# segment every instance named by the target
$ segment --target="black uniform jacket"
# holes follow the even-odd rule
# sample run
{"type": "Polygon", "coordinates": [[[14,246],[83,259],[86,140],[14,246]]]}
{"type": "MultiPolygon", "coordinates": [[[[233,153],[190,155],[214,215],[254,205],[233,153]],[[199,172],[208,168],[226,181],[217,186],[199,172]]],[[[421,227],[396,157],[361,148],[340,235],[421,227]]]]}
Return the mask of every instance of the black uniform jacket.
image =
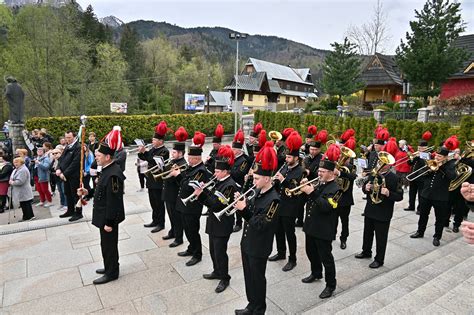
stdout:
{"type": "Polygon", "coordinates": [[[336,210],[333,205],[329,202],[329,198],[333,198],[340,189],[335,180],[327,183],[319,185],[312,193],[308,195],[308,201],[306,209],[306,215],[304,223],[303,230],[308,235],[319,239],[333,241],[335,237],[337,214],[336,210]]]}
{"type": "Polygon", "coordinates": [[[105,225],[110,226],[116,226],[125,219],[124,206],[123,201],[124,183],[125,177],[119,165],[113,162],[102,169],[96,187],[94,194],[93,209],[92,224],[99,228],[103,228],[105,225]]]}
{"type": "Polygon", "coordinates": [[[309,173],[306,177],[310,180],[315,178],[319,176],[317,174],[322,156],[321,152],[314,157],[314,158],[310,155],[309,155],[304,159],[303,164],[306,170],[309,170],[309,173]]]}
{"type": "Polygon", "coordinates": [[[176,178],[179,183],[179,189],[177,201],[176,206],[177,211],[186,214],[191,214],[200,215],[202,212],[203,205],[196,200],[192,202],[189,201],[185,206],[181,199],[184,199],[188,197],[194,192],[194,188],[189,186],[189,182],[193,180],[206,183],[210,179],[211,175],[205,167],[202,162],[197,165],[193,167],[188,167],[185,171],[180,173],[176,178]]]}
{"type": "Polygon", "coordinates": [[[211,174],[213,174],[215,169],[215,159],[217,155],[218,152],[219,151],[213,148],[210,153],[208,158],[205,163],[205,166],[211,174]]]}
{"type": "MultiPolygon", "coordinates": [[[[411,160],[410,158],[407,162],[408,165],[412,166],[412,172],[416,171],[417,170],[426,165],[425,160],[420,158],[418,155],[411,160]]],[[[421,183],[423,182],[423,177],[420,177],[415,180],[416,182],[421,183]]]]}
{"type": "Polygon", "coordinates": [[[248,158],[246,155],[243,154],[241,155],[235,159],[234,164],[231,170],[231,175],[235,182],[241,186],[242,187],[244,183],[245,179],[244,178],[247,174],[251,166],[251,162],[250,164],[248,158]]]}
{"type": "MultiPolygon", "coordinates": [[[[161,196],[163,201],[175,203],[177,199],[179,190],[179,183],[176,178],[177,177],[171,177],[167,179],[163,179],[163,185],[162,196],[161,196]]],[[[181,158],[177,159],[173,159],[170,164],[170,166],[166,168],[168,170],[175,164],[179,166],[184,165],[186,164],[186,160],[184,158],[181,158]]],[[[154,180],[152,179],[147,179],[150,180],[154,180]]]]}
{"type": "MultiPolygon", "coordinates": [[[[380,197],[382,200],[382,202],[378,204],[374,204],[370,198],[370,194],[372,190],[369,191],[365,190],[365,185],[361,188],[365,194],[368,194],[366,206],[364,211],[365,217],[374,219],[380,221],[385,222],[390,221],[393,215],[394,203],[403,200],[403,190],[398,176],[390,171],[382,175],[377,175],[380,186],[382,183],[382,176],[385,178],[386,187],[389,191],[389,196],[387,197],[380,193],[380,197]]],[[[375,178],[371,175],[369,175],[369,181],[367,182],[373,183],[375,178]]]]}
{"type": "Polygon", "coordinates": [[[378,160],[378,152],[377,152],[374,150],[373,150],[369,152],[367,162],[367,168],[363,170],[365,171],[369,171],[373,169],[377,166],[378,160]]]}
{"type": "Polygon", "coordinates": [[[219,221],[213,213],[219,212],[227,206],[219,200],[213,193],[216,190],[220,192],[228,199],[230,204],[234,199],[234,193],[240,189],[230,175],[222,181],[218,181],[212,192],[206,189],[200,195],[198,199],[203,205],[207,206],[210,213],[207,217],[205,232],[211,236],[222,237],[226,237],[231,235],[233,231],[234,221],[234,215],[228,216],[224,214],[219,221]]]}
{"type": "Polygon", "coordinates": [[[421,197],[431,200],[440,201],[449,201],[449,186],[451,181],[457,177],[455,170],[454,160],[451,160],[440,166],[439,170],[434,172],[430,171],[423,178],[423,188],[421,192],[421,197]]]}
{"type": "Polygon", "coordinates": [[[303,168],[299,165],[289,168],[287,164],[281,171],[281,174],[286,178],[281,182],[275,179],[275,189],[279,192],[280,196],[279,216],[292,217],[298,217],[298,210],[301,199],[301,195],[293,195],[289,197],[285,194],[285,190],[294,188],[298,186],[303,176],[303,168]]]}
{"type": "Polygon", "coordinates": [[[242,235],[241,244],[241,250],[250,256],[261,258],[267,258],[272,251],[274,235],[277,228],[277,218],[279,210],[279,196],[276,190],[273,187],[266,192],[262,194],[257,190],[257,195],[247,203],[247,207],[241,212],[242,216],[245,220],[245,223],[242,235]]]}
{"type": "Polygon", "coordinates": [[[353,189],[354,181],[357,177],[356,172],[356,166],[352,164],[350,164],[345,166],[349,168],[350,172],[351,173],[344,172],[340,172],[339,178],[344,179],[344,181],[348,180],[350,182],[349,187],[342,195],[338,203],[339,208],[340,207],[345,207],[349,206],[354,205],[353,193],[353,189]]]}
{"type": "Polygon", "coordinates": [[[246,146],[248,156],[252,159],[254,158],[254,147],[253,149],[254,144],[247,143],[245,144],[246,146]]]}
{"type": "MultiPolygon", "coordinates": [[[[138,153],[138,158],[148,162],[148,167],[149,169],[157,165],[156,161],[152,158],[155,156],[161,156],[165,162],[169,157],[169,151],[164,145],[157,148],[153,147],[143,153],[138,153]]],[[[163,189],[163,182],[162,178],[157,179],[159,180],[155,180],[151,174],[147,177],[146,185],[148,189],[163,189]]]]}
{"type": "Polygon", "coordinates": [[[67,146],[64,151],[59,160],[59,168],[62,172],[66,178],[66,180],[75,179],[79,179],[80,175],[80,165],[81,153],[80,142],[76,141],[72,146],[67,146]]]}
{"type": "Polygon", "coordinates": [[[277,151],[278,167],[277,169],[279,170],[283,165],[285,163],[286,157],[286,147],[283,143],[281,146],[277,148],[275,147],[277,151]]]}

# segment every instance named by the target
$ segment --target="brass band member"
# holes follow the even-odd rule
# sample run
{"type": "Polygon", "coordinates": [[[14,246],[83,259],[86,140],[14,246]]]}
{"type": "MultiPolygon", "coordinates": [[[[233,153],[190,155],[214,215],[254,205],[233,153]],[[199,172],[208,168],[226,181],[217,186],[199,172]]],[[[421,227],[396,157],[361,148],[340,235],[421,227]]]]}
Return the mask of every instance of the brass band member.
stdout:
{"type": "Polygon", "coordinates": [[[420,195],[420,215],[418,223],[418,231],[410,236],[412,238],[422,238],[426,229],[430,211],[433,206],[436,219],[435,224],[435,233],[433,236],[433,245],[439,247],[444,225],[448,219],[450,214],[449,209],[449,185],[451,181],[456,178],[456,174],[454,166],[454,160],[448,160],[449,151],[455,149],[459,146],[459,142],[454,135],[445,141],[443,146],[439,147],[435,154],[434,161],[438,166],[436,170],[427,172],[423,177],[423,189],[420,195]]]}
{"type": "Polygon", "coordinates": [[[310,125],[307,130],[308,132],[305,139],[304,150],[305,155],[306,157],[309,153],[310,149],[310,145],[314,140],[315,135],[316,137],[317,131],[317,127],[314,125],[310,125]]]}
{"type": "Polygon", "coordinates": [[[184,251],[178,253],[178,256],[193,256],[187,263],[186,261],[186,266],[191,266],[196,264],[202,260],[202,245],[199,232],[200,228],[200,219],[203,206],[197,200],[188,202],[185,206],[182,200],[194,193],[194,189],[189,185],[190,181],[208,182],[210,175],[205,167],[201,155],[206,135],[200,132],[196,132],[193,138],[194,145],[189,147],[188,152],[188,161],[189,167],[183,172],[177,168],[169,174],[175,176],[180,186],[176,209],[181,213],[184,231],[189,242],[188,248],[184,251]]]}
{"type": "MultiPolygon", "coordinates": [[[[146,184],[148,190],[149,200],[152,210],[152,222],[144,225],[144,227],[149,227],[153,228],[150,232],[155,233],[164,229],[165,225],[165,207],[164,202],[161,197],[162,195],[163,183],[163,179],[154,180],[147,177],[146,184]]],[[[169,150],[164,145],[164,138],[168,130],[167,125],[165,121],[161,121],[155,128],[155,132],[152,141],[152,148],[148,152],[144,146],[139,146],[138,151],[138,158],[148,162],[148,167],[151,168],[157,165],[157,163],[153,157],[160,156],[165,162],[169,157],[169,150]]]]}
{"type": "Polygon", "coordinates": [[[398,176],[390,170],[391,166],[395,161],[393,157],[388,153],[381,151],[380,154],[382,160],[377,167],[379,170],[375,176],[371,174],[367,183],[362,187],[362,191],[368,196],[366,205],[364,210],[365,214],[362,251],[354,257],[359,259],[372,257],[372,245],[375,232],[376,244],[376,255],[373,262],[368,266],[371,268],[380,268],[384,263],[385,254],[388,237],[390,222],[393,215],[394,203],[403,199],[403,191],[398,176]]]}
{"type": "Polygon", "coordinates": [[[254,148],[258,143],[258,138],[260,133],[263,128],[262,124],[259,121],[254,127],[252,132],[250,132],[249,139],[248,143],[246,143],[247,152],[249,157],[253,159],[254,159],[255,155],[254,148]]]}
{"type": "Polygon", "coordinates": [[[327,139],[327,132],[322,134],[322,130],[316,138],[316,140],[311,141],[309,145],[309,155],[305,157],[304,162],[306,176],[309,180],[313,179],[317,177],[317,172],[322,156],[321,147],[323,143],[321,140],[325,141],[327,139]],[[323,135],[326,135],[326,139],[320,139],[319,136],[323,137],[323,135]]]}
{"type": "MultiPolygon", "coordinates": [[[[245,141],[245,137],[243,132],[240,128],[234,137],[232,144],[232,148],[235,156],[235,161],[233,166],[231,170],[231,175],[235,182],[241,187],[244,185],[245,177],[251,167],[251,163],[249,163],[249,158],[244,154],[242,149],[245,141]]],[[[235,232],[239,232],[242,228],[242,218],[238,212],[237,214],[236,223],[233,230],[235,232]]]]}
{"type": "MultiPolygon", "coordinates": [[[[249,200],[242,198],[235,206],[246,220],[241,242],[241,250],[246,292],[248,303],[245,309],[235,310],[235,314],[264,314],[266,309],[266,283],[265,272],[268,257],[271,253],[279,208],[279,195],[272,185],[272,176],[277,168],[278,162],[272,141],[268,141],[260,151],[256,158],[256,167],[254,171],[254,185],[255,193],[254,197],[249,200]]],[[[236,193],[235,198],[239,198],[240,194],[236,193]]]]}
{"type": "Polygon", "coordinates": [[[258,143],[255,144],[253,148],[254,156],[252,159],[252,163],[248,173],[245,177],[244,185],[241,189],[241,191],[246,191],[250,189],[253,185],[253,168],[256,162],[255,163],[255,158],[258,153],[260,150],[265,144],[267,140],[266,137],[266,132],[263,128],[258,136],[258,143]]]}
{"type": "Polygon", "coordinates": [[[302,279],[302,283],[310,283],[316,280],[322,279],[323,267],[324,265],[326,286],[319,296],[322,299],[330,297],[336,288],[336,272],[334,258],[332,254],[332,242],[335,238],[335,225],[337,218],[337,214],[335,209],[337,206],[337,194],[340,189],[335,180],[336,178],[334,172],[335,166],[340,154],[340,149],[335,143],[329,146],[325,156],[326,158],[322,159],[319,166],[318,171],[319,182],[316,187],[311,184],[304,186],[301,190],[308,195],[308,201],[306,211],[306,216],[303,229],[306,236],[306,253],[311,263],[311,274],[307,277],[302,279]]]}
{"type": "Polygon", "coordinates": [[[212,142],[213,148],[210,153],[205,163],[206,168],[207,168],[210,173],[214,173],[215,160],[218,151],[221,146],[222,138],[224,134],[224,129],[222,125],[223,124],[218,124],[215,129],[214,136],[212,142]]]}
{"type": "Polygon", "coordinates": [[[270,257],[268,261],[274,261],[286,259],[286,246],[285,237],[288,243],[289,255],[288,263],[283,267],[282,271],[288,271],[293,269],[296,265],[296,254],[297,244],[295,230],[295,220],[298,214],[298,207],[303,206],[299,195],[292,195],[288,196],[285,192],[286,189],[291,189],[298,186],[303,176],[303,170],[299,162],[299,151],[302,144],[301,136],[294,130],[286,140],[286,145],[287,149],[286,156],[286,165],[274,176],[275,184],[275,188],[280,194],[280,208],[279,216],[277,220],[278,224],[278,228],[276,232],[277,254],[270,257]]]}
{"type": "Polygon", "coordinates": [[[227,248],[229,239],[233,231],[234,221],[234,215],[223,215],[219,221],[213,213],[219,212],[225,208],[227,204],[233,201],[234,194],[239,188],[230,175],[230,170],[234,162],[234,154],[230,146],[226,145],[220,148],[216,157],[214,174],[217,182],[212,190],[199,188],[195,190],[194,194],[198,197],[199,202],[208,207],[210,214],[207,219],[206,224],[206,232],[209,236],[209,248],[214,270],[208,274],[202,275],[207,280],[217,279],[221,280],[215,290],[216,294],[222,292],[228,287],[231,278],[228,272],[229,267],[228,262],[227,248]],[[220,192],[227,199],[227,203],[213,193],[216,191],[220,192]]]}
{"type": "MultiPolygon", "coordinates": [[[[166,209],[171,223],[171,228],[168,233],[162,237],[163,240],[174,239],[174,241],[168,245],[172,248],[181,245],[183,242],[183,225],[181,215],[177,210],[176,206],[180,187],[178,182],[175,177],[170,176],[169,178],[163,178],[163,189],[162,198],[166,205],[166,209]]],[[[169,165],[164,171],[169,171],[172,167],[186,165],[186,160],[184,159],[185,147],[185,142],[188,137],[187,131],[181,125],[175,133],[175,137],[177,141],[173,144],[173,148],[171,152],[171,156],[172,160],[168,163],[169,165]]]]}
{"type": "Polygon", "coordinates": [[[281,168],[285,162],[286,158],[286,148],[285,144],[286,138],[295,130],[292,128],[285,128],[282,133],[281,132],[282,137],[281,139],[276,141],[275,146],[277,152],[278,166],[277,170],[281,168]]]}

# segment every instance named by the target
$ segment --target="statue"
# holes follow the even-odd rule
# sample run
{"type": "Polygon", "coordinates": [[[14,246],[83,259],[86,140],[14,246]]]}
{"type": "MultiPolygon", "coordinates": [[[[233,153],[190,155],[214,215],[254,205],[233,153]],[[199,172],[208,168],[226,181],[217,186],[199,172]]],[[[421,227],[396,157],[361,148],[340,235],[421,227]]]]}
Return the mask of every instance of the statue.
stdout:
{"type": "Polygon", "coordinates": [[[24,97],[25,95],[23,91],[21,86],[13,76],[9,76],[5,78],[7,84],[5,90],[5,94],[7,101],[9,105],[9,120],[14,124],[20,124],[24,123],[24,97]]]}

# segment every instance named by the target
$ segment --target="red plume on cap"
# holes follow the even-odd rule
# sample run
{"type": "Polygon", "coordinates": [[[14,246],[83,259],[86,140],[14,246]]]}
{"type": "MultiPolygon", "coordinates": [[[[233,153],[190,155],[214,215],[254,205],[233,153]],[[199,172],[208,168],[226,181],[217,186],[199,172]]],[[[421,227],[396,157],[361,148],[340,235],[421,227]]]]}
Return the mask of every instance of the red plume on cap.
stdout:
{"type": "Polygon", "coordinates": [[[215,137],[218,138],[222,138],[222,137],[224,133],[224,129],[222,125],[222,124],[219,123],[216,127],[214,134],[215,137]]]}
{"type": "Polygon", "coordinates": [[[376,133],[376,138],[379,140],[387,141],[389,139],[390,135],[387,129],[385,128],[381,128],[377,134],[376,133]]]}
{"type": "Polygon", "coordinates": [[[256,162],[260,164],[262,169],[268,171],[275,171],[278,165],[278,161],[275,149],[274,148],[274,143],[271,141],[267,141],[263,147],[260,150],[256,157],[256,162]]]}
{"type": "Polygon", "coordinates": [[[234,137],[233,142],[237,142],[242,144],[243,145],[245,141],[245,136],[242,130],[243,129],[239,129],[237,133],[236,133],[234,137]]]}
{"type": "Polygon", "coordinates": [[[205,141],[205,139],[206,135],[203,133],[199,131],[196,131],[194,136],[193,138],[193,142],[194,146],[202,147],[204,145],[205,141]]]}
{"type": "Polygon", "coordinates": [[[384,147],[384,151],[388,152],[389,153],[393,156],[395,156],[399,150],[399,148],[397,144],[396,139],[395,137],[391,137],[384,147]]]}
{"type": "Polygon", "coordinates": [[[258,123],[254,126],[253,131],[256,135],[259,135],[260,132],[263,128],[262,122],[261,124],[260,122],[258,123]]]}
{"type": "Polygon", "coordinates": [[[308,134],[312,134],[314,137],[317,133],[317,127],[314,125],[310,125],[308,128],[308,134]]]}
{"type": "Polygon", "coordinates": [[[337,162],[340,156],[341,152],[341,151],[339,146],[335,144],[331,144],[328,148],[325,154],[324,154],[327,159],[334,162],[337,162]]]}
{"type": "Polygon", "coordinates": [[[263,148],[267,140],[266,137],[266,132],[263,128],[260,132],[259,136],[258,137],[258,146],[261,148],[263,148]]]}
{"type": "Polygon", "coordinates": [[[383,128],[384,127],[380,124],[378,125],[377,126],[374,132],[375,136],[377,136],[377,135],[383,128]]]}
{"type": "Polygon", "coordinates": [[[347,140],[355,135],[355,130],[351,128],[349,129],[347,129],[341,136],[341,140],[344,142],[348,141],[347,140]]]}
{"type": "Polygon", "coordinates": [[[324,129],[320,131],[319,132],[316,137],[316,140],[322,142],[320,143],[325,144],[327,142],[328,134],[327,130],[324,130],[324,129]]]}
{"type": "Polygon", "coordinates": [[[220,147],[218,151],[217,156],[222,158],[226,160],[229,165],[232,166],[234,165],[235,156],[233,151],[231,147],[228,145],[224,145],[220,147]]]}
{"type": "Polygon", "coordinates": [[[423,140],[428,141],[432,138],[432,135],[430,131],[427,131],[423,133],[422,138],[423,140]]]}
{"type": "Polygon", "coordinates": [[[345,141],[344,146],[354,151],[356,146],[356,141],[354,137],[350,137],[349,139],[345,141]]]}
{"type": "Polygon", "coordinates": [[[298,132],[297,131],[294,131],[287,137],[286,141],[286,145],[289,151],[292,151],[299,150],[303,143],[302,139],[298,132]]]}
{"type": "Polygon", "coordinates": [[[460,143],[456,135],[454,135],[450,137],[444,142],[444,146],[449,150],[452,151],[458,148],[460,143]]]}
{"type": "Polygon", "coordinates": [[[102,139],[102,142],[106,143],[110,149],[117,150],[119,150],[123,148],[122,138],[121,131],[121,127],[119,126],[114,126],[112,130],[102,139]]]}
{"type": "Polygon", "coordinates": [[[167,125],[168,124],[164,121],[162,121],[157,125],[155,127],[155,133],[163,137],[165,136],[168,130],[167,125]]]}
{"type": "Polygon", "coordinates": [[[188,139],[188,134],[184,127],[180,126],[176,132],[175,133],[175,137],[177,141],[182,142],[186,141],[187,137],[188,139]]]}
{"type": "Polygon", "coordinates": [[[290,136],[290,134],[295,130],[292,128],[285,128],[282,133],[283,138],[286,138],[290,136]]]}

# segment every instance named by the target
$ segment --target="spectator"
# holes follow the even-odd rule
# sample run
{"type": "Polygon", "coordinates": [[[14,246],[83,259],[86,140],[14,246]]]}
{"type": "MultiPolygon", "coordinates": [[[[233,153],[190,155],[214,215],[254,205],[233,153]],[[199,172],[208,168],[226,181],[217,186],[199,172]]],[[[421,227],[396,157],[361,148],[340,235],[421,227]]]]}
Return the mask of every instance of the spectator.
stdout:
{"type": "Polygon", "coordinates": [[[123,173],[124,172],[125,172],[126,161],[127,155],[126,151],[122,148],[121,149],[116,151],[113,158],[115,161],[120,167],[123,173]]]}
{"type": "Polygon", "coordinates": [[[58,169],[59,159],[63,151],[63,147],[61,145],[57,145],[55,149],[53,151],[52,149],[53,163],[52,161],[53,167],[52,165],[53,173],[53,177],[55,177],[56,185],[59,194],[60,200],[60,204],[58,208],[58,210],[67,210],[67,199],[64,190],[64,184],[62,180],[55,174],[56,169],[58,169]]]}
{"type": "MultiPolygon", "coordinates": [[[[465,199],[471,211],[474,211],[474,183],[472,183],[472,175],[471,177],[471,183],[467,182],[465,182],[462,184],[460,192],[465,199]]],[[[474,245],[474,222],[462,221],[461,226],[461,230],[465,239],[467,243],[472,244],[474,245]]]]}
{"type": "Polygon", "coordinates": [[[66,137],[61,136],[59,139],[59,143],[63,148],[63,149],[67,146],[67,142],[65,138],[66,137]]]}
{"type": "Polygon", "coordinates": [[[41,128],[40,134],[44,140],[51,143],[55,142],[54,141],[53,137],[49,134],[48,133],[46,129],[45,128],[41,128]]]}
{"type": "Polygon", "coordinates": [[[26,166],[28,170],[30,167],[31,158],[30,158],[28,154],[28,150],[26,149],[16,149],[15,156],[23,158],[25,166],[26,166]]]}
{"type": "Polygon", "coordinates": [[[6,138],[10,137],[9,136],[9,131],[8,122],[5,122],[3,126],[2,131],[5,135],[6,138]]]}
{"type": "Polygon", "coordinates": [[[47,156],[51,163],[50,172],[50,182],[49,180],[52,196],[55,196],[56,186],[56,179],[54,175],[53,164],[54,158],[52,154],[52,145],[50,142],[47,142],[43,143],[44,154],[47,156]]]}
{"type": "Polygon", "coordinates": [[[35,179],[35,186],[40,196],[40,202],[34,206],[39,206],[50,207],[52,204],[52,198],[51,194],[49,190],[49,184],[50,176],[51,162],[47,155],[45,155],[43,147],[39,147],[37,150],[37,158],[33,161],[35,165],[36,173],[37,175],[35,179]]]}
{"type": "Polygon", "coordinates": [[[88,147],[92,154],[93,155],[95,154],[95,150],[97,149],[99,144],[96,139],[96,135],[95,132],[89,132],[89,140],[88,147]]]}
{"type": "Polygon", "coordinates": [[[84,145],[84,167],[83,182],[84,188],[88,190],[89,191],[91,191],[90,186],[90,179],[91,177],[90,172],[91,166],[94,160],[94,156],[90,150],[89,149],[87,145],[84,145]]]}
{"type": "Polygon", "coordinates": [[[145,173],[148,169],[148,162],[143,160],[139,158],[138,157],[135,164],[137,167],[137,171],[141,188],[136,192],[140,192],[144,191],[145,183],[145,173]]]}
{"type": "Polygon", "coordinates": [[[25,161],[23,157],[16,157],[13,161],[15,168],[12,173],[9,181],[11,192],[13,207],[15,207],[19,204],[22,210],[23,214],[22,221],[30,221],[35,219],[32,207],[33,193],[30,184],[30,174],[29,170],[25,167],[25,161]]]}
{"type": "Polygon", "coordinates": [[[13,170],[13,167],[11,163],[4,159],[4,152],[0,150],[0,213],[3,213],[7,208],[8,210],[8,195],[9,181],[11,174],[13,170]]]}

